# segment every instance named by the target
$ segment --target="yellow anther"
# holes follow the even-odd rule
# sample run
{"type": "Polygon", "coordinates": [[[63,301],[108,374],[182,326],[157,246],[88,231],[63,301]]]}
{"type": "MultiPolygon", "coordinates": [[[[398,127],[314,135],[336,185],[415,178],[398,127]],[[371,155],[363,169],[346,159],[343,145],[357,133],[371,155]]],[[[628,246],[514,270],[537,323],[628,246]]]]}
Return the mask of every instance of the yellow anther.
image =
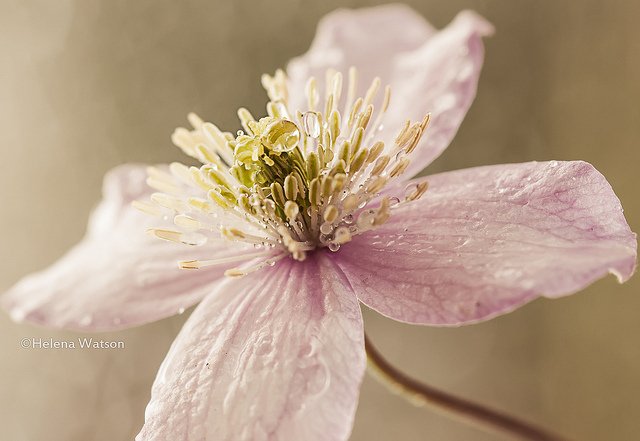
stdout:
{"type": "Polygon", "coordinates": [[[395,165],[394,166],[389,173],[390,178],[391,177],[396,177],[400,175],[405,171],[408,166],[410,162],[410,160],[406,158],[405,158],[401,160],[395,165]]]}
{"type": "Polygon", "coordinates": [[[347,243],[352,239],[352,235],[347,227],[342,226],[337,228],[334,234],[334,242],[341,245],[347,243]]]}
{"type": "Polygon", "coordinates": [[[296,200],[298,192],[298,182],[296,178],[292,175],[288,175],[284,181],[284,189],[285,195],[288,200],[296,200]]]}
{"type": "Polygon", "coordinates": [[[309,188],[309,201],[312,206],[317,206],[320,204],[321,190],[321,182],[319,178],[314,178],[311,182],[309,188]]]}
{"type": "Polygon", "coordinates": [[[176,242],[181,242],[182,233],[176,231],[161,229],[150,229],[146,231],[152,235],[156,237],[167,241],[176,242]]]}
{"type": "Polygon", "coordinates": [[[242,126],[245,131],[248,135],[253,136],[254,134],[250,123],[255,123],[255,118],[251,114],[246,108],[239,108],[237,112],[239,118],[242,126]]]}
{"type": "Polygon", "coordinates": [[[229,239],[234,240],[242,239],[246,237],[245,233],[235,228],[230,228],[222,227],[221,230],[221,234],[225,237],[229,239]]]}
{"type": "Polygon", "coordinates": [[[328,205],[324,211],[323,216],[324,220],[329,223],[333,223],[338,217],[340,213],[340,212],[336,206],[332,205],[328,205]]]}
{"type": "Polygon", "coordinates": [[[350,194],[344,198],[343,202],[343,206],[344,210],[348,212],[352,211],[357,208],[358,204],[358,198],[355,194],[350,194]]]}
{"type": "Polygon", "coordinates": [[[383,224],[387,221],[390,216],[390,201],[389,197],[385,197],[381,200],[381,204],[373,218],[373,225],[378,226],[383,224]]]}
{"type": "Polygon", "coordinates": [[[367,164],[371,163],[377,159],[383,151],[384,149],[384,143],[380,141],[378,141],[372,146],[366,159],[367,164]]]}
{"type": "Polygon", "coordinates": [[[271,184],[271,196],[277,205],[284,207],[286,201],[284,192],[282,187],[279,183],[275,182],[271,184]]]}
{"type": "Polygon", "coordinates": [[[366,159],[369,154],[369,150],[367,149],[363,149],[358,152],[353,160],[349,166],[349,173],[352,174],[358,172],[360,169],[364,164],[366,159]]]}
{"type": "Polygon", "coordinates": [[[416,183],[414,190],[406,196],[406,200],[409,201],[413,201],[418,199],[427,191],[428,187],[428,183],[427,181],[423,181],[417,184],[416,183]]]}
{"type": "Polygon", "coordinates": [[[366,187],[367,192],[370,193],[376,193],[380,191],[384,186],[387,182],[388,178],[381,176],[380,176],[376,178],[366,187]]]}
{"type": "Polygon", "coordinates": [[[289,221],[292,222],[296,219],[299,213],[299,208],[298,204],[290,200],[285,203],[284,207],[284,211],[289,221]]]}
{"type": "Polygon", "coordinates": [[[375,163],[374,166],[371,171],[371,175],[373,176],[377,176],[381,174],[387,166],[389,164],[390,158],[388,155],[383,155],[378,158],[375,163]]]}

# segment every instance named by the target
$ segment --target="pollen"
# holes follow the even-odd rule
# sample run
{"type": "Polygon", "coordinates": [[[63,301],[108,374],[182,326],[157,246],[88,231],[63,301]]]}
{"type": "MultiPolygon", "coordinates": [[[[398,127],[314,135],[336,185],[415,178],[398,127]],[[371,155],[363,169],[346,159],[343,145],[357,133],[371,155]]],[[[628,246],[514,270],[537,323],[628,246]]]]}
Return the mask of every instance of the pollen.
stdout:
{"type": "MultiPolygon", "coordinates": [[[[323,248],[336,252],[356,237],[385,223],[399,205],[419,198],[428,190],[426,181],[414,185],[402,200],[384,195],[384,189],[399,178],[409,166],[412,154],[429,125],[429,115],[419,122],[406,121],[398,130],[397,136],[387,145],[375,137],[381,128],[391,97],[391,90],[387,85],[380,94],[381,81],[377,78],[372,81],[363,97],[355,97],[358,84],[357,70],[353,68],[348,71],[346,94],[343,98],[343,78],[340,72],[330,71],[326,73],[324,100],[320,99],[317,79],[310,78],[305,89],[307,102],[304,109],[293,109],[289,106],[286,74],[280,70],[273,76],[263,75],[262,82],[270,99],[266,107],[267,115],[257,120],[246,108],[238,109],[238,115],[242,128],[235,135],[225,132],[194,114],[187,115],[192,129],[177,128],[171,140],[185,153],[202,163],[196,168],[173,162],[167,169],[152,167],[148,170],[147,184],[158,191],[147,201],[136,201],[133,206],[148,214],[158,216],[172,215],[176,229],[150,229],[148,233],[161,239],[200,247],[220,239],[242,243],[257,248],[250,256],[255,259],[252,266],[227,270],[227,276],[242,276],[288,256],[301,261],[312,251],[323,248]]],[[[209,260],[180,262],[181,268],[194,269],[235,261],[235,257],[209,260]]]]}

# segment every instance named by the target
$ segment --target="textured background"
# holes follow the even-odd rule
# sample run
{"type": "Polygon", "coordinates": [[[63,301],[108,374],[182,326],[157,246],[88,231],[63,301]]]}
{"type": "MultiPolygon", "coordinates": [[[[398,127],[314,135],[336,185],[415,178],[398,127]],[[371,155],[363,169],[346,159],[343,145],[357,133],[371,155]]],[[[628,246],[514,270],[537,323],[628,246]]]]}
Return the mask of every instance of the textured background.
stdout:
{"type": "MultiPolygon", "coordinates": [[[[122,162],[163,162],[181,158],[168,139],[190,109],[230,130],[236,130],[235,108],[245,106],[258,114],[266,100],[258,82],[261,72],[271,72],[308,48],[318,17],[338,6],[360,6],[377,2],[351,1],[208,2],[55,0],[47,1],[0,0],[0,146],[1,255],[0,291],[25,274],[49,264],[82,236],[87,215],[98,198],[103,172],[122,162]]],[[[440,28],[462,8],[474,8],[495,24],[498,33],[487,42],[487,59],[476,102],[450,149],[430,167],[430,172],[485,164],[553,159],[585,159],[606,175],[624,204],[631,229],[640,230],[638,176],[640,129],[640,46],[640,3],[624,1],[525,1],[417,0],[410,3],[440,28]]],[[[457,329],[430,329],[399,324],[365,311],[366,327],[386,356],[418,378],[557,429],[580,440],[636,440],[640,429],[640,319],[639,276],[622,287],[610,276],[576,296],[556,301],[540,300],[510,315],[483,324],[457,329]]],[[[23,337],[75,339],[78,335],[13,324],[3,313],[0,317],[0,430],[5,440],[114,441],[131,439],[141,426],[151,384],[157,368],[186,315],[136,329],[105,335],[105,339],[126,341],[126,351],[64,351],[19,349],[23,337]]],[[[352,440],[497,440],[405,403],[368,378],[364,384],[352,440]]]]}

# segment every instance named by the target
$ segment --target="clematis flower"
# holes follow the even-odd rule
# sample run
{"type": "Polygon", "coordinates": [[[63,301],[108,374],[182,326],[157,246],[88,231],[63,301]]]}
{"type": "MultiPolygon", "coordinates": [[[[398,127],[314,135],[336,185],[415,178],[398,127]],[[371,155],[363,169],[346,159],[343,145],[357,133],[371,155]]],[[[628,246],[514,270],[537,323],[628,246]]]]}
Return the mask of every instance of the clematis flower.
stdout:
{"type": "Polygon", "coordinates": [[[350,434],[365,365],[364,332],[359,302],[395,320],[422,325],[455,326],[482,321],[511,311],[540,296],[554,298],[574,293],[611,272],[623,283],[635,271],[636,239],[625,220],[619,201],[604,177],[592,165],[578,161],[494,165],[451,172],[410,180],[448,147],[474,97],[483,58],[482,37],[491,34],[492,26],[473,12],[462,12],[444,29],[438,32],[406,6],[394,5],[370,9],[336,11],[323,18],[309,52],[291,61],[287,70],[262,78],[270,99],[265,118],[256,119],[244,108],[238,112],[244,130],[233,136],[191,114],[192,129],[177,129],[172,140],[183,152],[203,163],[201,167],[124,165],[106,174],[103,200],[92,215],[85,239],[56,264],[19,282],[1,300],[14,319],[42,325],[85,331],[105,331],[139,325],[178,313],[200,302],[169,350],[155,381],[143,428],[136,440],[346,440],[350,434]]]}

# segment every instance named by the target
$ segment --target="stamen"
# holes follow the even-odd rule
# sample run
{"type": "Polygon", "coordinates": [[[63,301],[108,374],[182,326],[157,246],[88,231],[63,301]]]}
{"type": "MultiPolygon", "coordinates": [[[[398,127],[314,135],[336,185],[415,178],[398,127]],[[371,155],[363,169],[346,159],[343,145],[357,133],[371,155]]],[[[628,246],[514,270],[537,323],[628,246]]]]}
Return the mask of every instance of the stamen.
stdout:
{"type": "Polygon", "coordinates": [[[270,255],[270,252],[266,251],[261,251],[261,252],[242,254],[235,256],[209,260],[194,260],[180,261],[179,264],[180,268],[187,269],[198,269],[210,266],[247,261],[256,258],[266,257],[270,255]]]}
{"type": "Polygon", "coordinates": [[[186,260],[180,263],[181,268],[193,269],[256,258],[265,259],[247,268],[227,269],[228,276],[242,276],[288,256],[303,261],[309,252],[324,247],[336,251],[356,236],[384,224],[392,214],[396,206],[416,200],[426,192],[428,184],[424,181],[408,187],[402,203],[399,198],[379,197],[383,188],[407,170],[413,153],[429,124],[429,114],[419,122],[406,121],[399,129],[395,139],[388,147],[376,138],[391,100],[391,89],[386,85],[380,98],[381,79],[374,78],[363,97],[356,97],[357,71],[351,67],[346,80],[346,96],[342,113],[339,109],[344,90],[342,73],[330,70],[326,72],[323,102],[320,103],[318,80],[311,78],[305,83],[306,108],[292,109],[288,107],[287,77],[281,69],[272,76],[264,75],[261,79],[270,99],[266,107],[268,116],[257,119],[245,108],[239,108],[238,115],[242,129],[235,136],[192,114],[187,117],[194,130],[179,128],[172,135],[173,142],[188,155],[200,161],[202,166],[188,167],[179,163],[171,163],[169,172],[156,168],[149,168],[148,184],[160,192],[150,196],[151,202],[135,202],[134,207],[157,217],[172,212],[177,230],[150,229],[149,233],[160,239],[192,245],[202,245],[212,238],[233,240],[266,249],[259,253],[212,260],[186,260]],[[193,190],[185,196],[185,188],[193,190]]]}
{"type": "Polygon", "coordinates": [[[162,210],[158,206],[145,201],[134,200],[131,204],[135,208],[147,214],[154,216],[162,216],[162,210]]]}

